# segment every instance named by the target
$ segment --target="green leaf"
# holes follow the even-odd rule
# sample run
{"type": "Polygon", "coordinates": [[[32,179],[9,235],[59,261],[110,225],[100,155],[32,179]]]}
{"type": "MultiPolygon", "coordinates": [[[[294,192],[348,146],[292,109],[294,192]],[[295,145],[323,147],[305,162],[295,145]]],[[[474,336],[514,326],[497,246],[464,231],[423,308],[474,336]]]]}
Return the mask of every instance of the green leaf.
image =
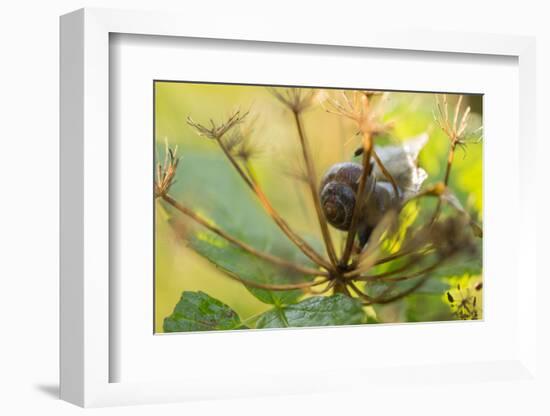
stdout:
{"type": "Polygon", "coordinates": [[[273,291],[249,287],[246,288],[259,300],[264,303],[279,306],[295,303],[304,293],[300,290],[278,291],[273,291]]]}
{"type": "Polygon", "coordinates": [[[361,303],[357,300],[342,294],[336,294],[328,297],[320,296],[312,297],[295,304],[284,307],[276,307],[263,314],[257,321],[257,328],[305,327],[324,326],[351,325],[366,323],[366,317],[361,303]]]}
{"type": "MultiPolygon", "coordinates": [[[[177,182],[172,191],[177,199],[192,207],[200,207],[199,213],[213,223],[233,236],[257,249],[312,268],[312,262],[293,244],[287,238],[264,211],[256,198],[225,159],[205,154],[195,153],[192,158],[186,158],[180,167],[181,171],[177,182]],[[192,206],[186,202],[192,200],[192,206]]],[[[220,269],[243,279],[259,283],[277,284],[302,282],[311,280],[312,276],[304,275],[258,258],[202,227],[187,227],[185,238],[189,246],[220,269]]],[[[264,303],[281,306],[296,302],[303,294],[302,290],[284,291],[272,291],[247,287],[251,294],[264,303]]],[[[174,221],[181,221],[181,215],[172,210],[174,221]]],[[[309,239],[310,245],[319,246],[320,242],[309,239]]]]}
{"type": "MultiPolygon", "coordinates": [[[[260,283],[286,283],[309,280],[310,276],[302,276],[295,272],[274,265],[258,258],[208,231],[198,230],[195,234],[190,236],[188,242],[193,249],[211,262],[218,268],[245,279],[260,283]]],[[[262,289],[247,287],[249,291],[261,301],[268,304],[283,305],[295,302],[302,294],[301,290],[283,291],[271,291],[262,289]]]]}
{"type": "Polygon", "coordinates": [[[164,332],[171,332],[201,331],[220,330],[229,330],[243,328],[239,317],[235,311],[225,304],[201,291],[197,292],[184,291],[172,314],[164,320],[164,332]]]}

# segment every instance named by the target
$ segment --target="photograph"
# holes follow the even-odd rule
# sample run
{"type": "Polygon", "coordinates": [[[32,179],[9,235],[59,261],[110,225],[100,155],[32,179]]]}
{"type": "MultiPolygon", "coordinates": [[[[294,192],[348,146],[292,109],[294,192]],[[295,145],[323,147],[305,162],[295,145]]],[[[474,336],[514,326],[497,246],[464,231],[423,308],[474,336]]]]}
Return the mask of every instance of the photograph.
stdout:
{"type": "Polygon", "coordinates": [[[150,164],[155,186],[151,195],[154,208],[154,334],[187,332],[483,320],[483,95],[458,92],[398,91],[354,87],[260,85],[154,80],[153,131],[154,160],[150,164]]]}
{"type": "Polygon", "coordinates": [[[544,307],[550,284],[545,266],[550,230],[548,195],[550,143],[546,118],[550,111],[550,25],[544,2],[464,1],[445,9],[435,0],[376,2],[221,1],[52,1],[24,0],[2,3],[3,148],[1,217],[4,337],[0,359],[3,380],[0,416],[36,415],[81,416],[89,408],[92,416],[198,415],[203,416],[359,415],[446,416],[507,414],[517,409],[528,416],[550,416],[550,308],[544,307]]]}

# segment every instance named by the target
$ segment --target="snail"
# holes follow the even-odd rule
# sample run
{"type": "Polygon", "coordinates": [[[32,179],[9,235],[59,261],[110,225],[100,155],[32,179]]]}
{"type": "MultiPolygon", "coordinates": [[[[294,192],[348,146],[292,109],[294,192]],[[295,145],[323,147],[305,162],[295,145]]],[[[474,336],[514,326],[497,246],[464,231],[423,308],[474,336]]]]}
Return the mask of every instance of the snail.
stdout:
{"type": "MultiPolygon", "coordinates": [[[[427,175],[425,171],[417,166],[417,159],[420,151],[426,143],[428,138],[426,133],[405,141],[400,146],[388,146],[376,148],[378,156],[397,184],[397,192],[384,175],[377,164],[372,161],[372,174],[367,178],[363,200],[361,204],[358,226],[358,236],[361,247],[366,244],[371,233],[386,212],[390,209],[397,206],[403,199],[411,196],[418,192],[427,175]]],[[[362,165],[354,162],[341,162],[330,167],[322,178],[319,191],[322,208],[327,221],[334,227],[343,231],[349,230],[355,205],[359,182],[363,169],[362,165]]]]}

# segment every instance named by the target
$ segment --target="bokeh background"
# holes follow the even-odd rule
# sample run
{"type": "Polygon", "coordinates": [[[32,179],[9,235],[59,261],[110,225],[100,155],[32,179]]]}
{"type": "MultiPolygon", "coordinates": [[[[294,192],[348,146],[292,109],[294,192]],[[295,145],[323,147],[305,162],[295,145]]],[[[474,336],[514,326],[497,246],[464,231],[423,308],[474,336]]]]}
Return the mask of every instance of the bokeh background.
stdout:
{"type": "MultiPolygon", "coordinates": [[[[171,147],[177,146],[181,158],[176,181],[170,192],[173,197],[208,218],[215,218],[221,225],[230,223],[232,228],[245,229],[247,233],[256,234],[264,232],[266,227],[274,227],[265,217],[259,205],[213,141],[200,136],[185,122],[188,115],[198,122],[207,123],[209,119],[221,122],[235,108],[252,111],[248,119],[255,120],[251,135],[257,153],[252,161],[260,182],[274,206],[294,228],[304,235],[319,236],[320,232],[308,188],[295,177],[301,170],[301,154],[298,138],[291,115],[263,86],[200,84],[177,82],[155,82],[155,138],[158,154],[162,155],[166,143],[171,147]]],[[[169,221],[174,214],[162,202],[156,201],[155,267],[155,332],[162,332],[163,319],[170,314],[184,290],[203,291],[232,307],[243,320],[271,308],[258,300],[241,284],[226,277],[211,264],[183,244],[169,221]]],[[[427,131],[430,140],[419,156],[419,163],[428,173],[427,184],[443,180],[450,141],[434,123],[435,94],[429,93],[391,92],[384,106],[384,119],[395,123],[392,133],[377,140],[379,145],[392,144],[427,131]]],[[[325,111],[322,105],[316,105],[304,114],[305,130],[310,141],[319,177],[334,163],[351,160],[359,143],[353,123],[325,111]]],[[[451,175],[450,186],[465,207],[482,221],[482,143],[469,143],[465,149],[458,149],[451,175]]],[[[379,309],[377,313],[387,322],[453,319],[443,293],[429,297],[412,295],[404,302],[379,309]]],[[[465,95],[463,105],[472,107],[472,128],[479,127],[482,119],[482,95],[465,95]]],[[[465,288],[479,281],[480,276],[448,276],[454,288],[458,282],[465,288]]],[[[459,95],[448,94],[449,108],[453,108],[459,95]]],[[[343,234],[333,230],[335,240],[338,244],[343,234]]]]}

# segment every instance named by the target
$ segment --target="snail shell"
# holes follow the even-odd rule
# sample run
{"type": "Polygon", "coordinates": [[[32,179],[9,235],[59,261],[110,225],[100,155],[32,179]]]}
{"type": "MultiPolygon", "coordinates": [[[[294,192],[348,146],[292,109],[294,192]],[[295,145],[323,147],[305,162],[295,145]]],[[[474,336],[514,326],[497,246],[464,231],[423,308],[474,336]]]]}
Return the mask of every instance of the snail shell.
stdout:
{"type": "MultiPolygon", "coordinates": [[[[349,230],[353,213],[355,207],[359,181],[363,168],[360,164],[351,162],[344,162],[333,165],[325,174],[320,184],[320,199],[324,214],[330,224],[336,228],[345,231],[349,230]]],[[[390,183],[376,180],[374,176],[370,176],[367,181],[359,219],[359,233],[368,233],[367,229],[373,229],[386,211],[392,207],[399,200],[399,195],[396,195],[390,183]]]]}
{"type": "MultiPolygon", "coordinates": [[[[363,201],[359,201],[362,205],[359,211],[358,236],[361,245],[365,245],[371,233],[387,211],[397,205],[402,199],[416,194],[427,176],[426,172],[417,166],[417,161],[419,153],[428,141],[428,135],[424,133],[418,136],[408,139],[397,146],[376,147],[376,151],[382,162],[394,179],[398,188],[396,192],[377,164],[372,164],[372,173],[367,179],[363,201]]],[[[327,221],[336,228],[345,231],[349,230],[356,201],[359,182],[363,169],[361,164],[350,162],[344,162],[333,165],[325,174],[321,182],[319,191],[322,208],[327,221]]]]}
{"type": "MultiPolygon", "coordinates": [[[[320,199],[323,210],[328,222],[337,229],[344,230],[348,230],[351,223],[351,219],[356,202],[356,196],[359,182],[363,169],[360,164],[351,162],[344,162],[333,165],[325,174],[321,182],[320,189],[320,199]]],[[[368,178],[366,186],[367,194],[373,188],[374,182],[373,178],[368,178]]]]}

